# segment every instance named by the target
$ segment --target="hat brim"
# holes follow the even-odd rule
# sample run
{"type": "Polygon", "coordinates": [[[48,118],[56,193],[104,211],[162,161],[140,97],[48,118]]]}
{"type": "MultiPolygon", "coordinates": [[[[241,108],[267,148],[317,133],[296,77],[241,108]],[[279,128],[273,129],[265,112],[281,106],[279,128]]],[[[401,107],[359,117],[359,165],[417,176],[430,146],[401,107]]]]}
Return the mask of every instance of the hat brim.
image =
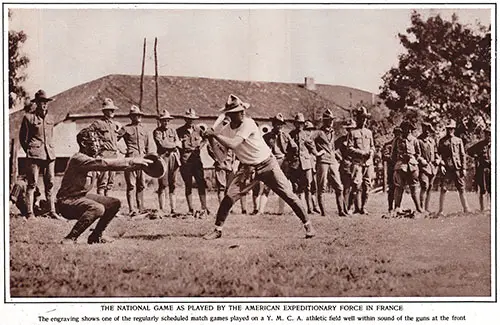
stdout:
{"type": "Polygon", "coordinates": [[[230,108],[224,107],[219,110],[221,112],[228,113],[244,111],[244,110],[249,108],[250,106],[250,104],[246,103],[242,103],[242,104],[237,106],[233,108],[230,108]]]}
{"type": "Polygon", "coordinates": [[[193,120],[198,119],[200,118],[198,116],[194,116],[184,115],[184,119],[189,119],[193,120]]]}
{"type": "Polygon", "coordinates": [[[34,98],[36,99],[32,99],[31,102],[49,102],[55,100],[52,98],[34,98]]]}
{"type": "Polygon", "coordinates": [[[148,176],[155,178],[159,178],[163,177],[167,169],[167,167],[165,161],[155,154],[148,154],[144,156],[144,159],[147,159],[153,161],[153,163],[151,163],[147,166],[144,167],[143,170],[148,176]]]}
{"type": "Polygon", "coordinates": [[[161,116],[157,119],[162,120],[168,119],[169,120],[174,118],[171,116],[161,116]]]}
{"type": "Polygon", "coordinates": [[[115,107],[104,107],[100,109],[103,111],[106,110],[116,110],[119,108],[115,107]]]}
{"type": "Polygon", "coordinates": [[[129,116],[135,116],[133,115],[140,116],[144,116],[145,114],[141,112],[138,113],[136,112],[132,113],[129,113],[129,116]]]}

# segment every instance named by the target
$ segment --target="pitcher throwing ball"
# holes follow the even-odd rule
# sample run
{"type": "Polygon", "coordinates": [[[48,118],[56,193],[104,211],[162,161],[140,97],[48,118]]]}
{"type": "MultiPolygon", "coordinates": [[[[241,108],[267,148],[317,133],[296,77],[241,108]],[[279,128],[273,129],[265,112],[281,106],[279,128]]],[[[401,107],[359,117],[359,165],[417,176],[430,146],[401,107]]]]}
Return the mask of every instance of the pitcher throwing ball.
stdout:
{"type": "Polygon", "coordinates": [[[221,238],[223,225],[233,204],[251,189],[259,181],[264,183],[288,204],[303,223],[306,233],[306,238],[310,238],[316,235],[304,208],[301,203],[299,198],[294,194],[291,186],[280,167],[277,161],[266,144],[259,129],[253,119],[245,116],[245,111],[250,105],[241,101],[236,95],[230,95],[222,111],[229,117],[230,123],[226,125],[217,133],[210,129],[204,134],[208,137],[212,137],[226,147],[232,149],[240,163],[239,169],[227,189],[227,193],[221,202],[217,212],[214,230],[206,234],[203,238],[209,240],[221,238]],[[250,181],[246,182],[245,186],[241,186],[250,174],[250,181]]]}
{"type": "Polygon", "coordinates": [[[88,193],[92,190],[94,173],[90,171],[103,171],[134,170],[143,168],[154,162],[141,157],[125,158],[98,158],[100,151],[100,140],[96,131],[91,128],[86,128],[78,132],[77,139],[80,149],[69,161],[61,183],[61,187],[57,195],[57,204],[60,212],[65,219],[78,220],[67,236],[62,240],[62,244],[75,243],[80,235],[97,220],[98,221],[93,231],[88,238],[88,244],[112,242],[111,238],[104,237],[103,232],[109,223],[115,216],[120,209],[121,203],[119,199],[106,196],[88,193]]]}

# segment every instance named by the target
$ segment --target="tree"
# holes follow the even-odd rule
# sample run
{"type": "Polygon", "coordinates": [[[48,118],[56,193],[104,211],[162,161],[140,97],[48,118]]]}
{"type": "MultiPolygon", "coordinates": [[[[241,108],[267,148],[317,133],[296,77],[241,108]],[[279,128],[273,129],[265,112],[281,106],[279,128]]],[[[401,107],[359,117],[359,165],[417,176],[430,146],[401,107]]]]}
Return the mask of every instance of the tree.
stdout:
{"type": "Polygon", "coordinates": [[[405,114],[412,105],[420,112],[420,118],[426,118],[431,116],[440,121],[446,118],[452,118],[465,125],[478,115],[488,121],[491,114],[491,87],[490,83],[491,67],[491,26],[487,28],[477,23],[476,28],[460,24],[457,16],[453,15],[451,21],[444,20],[438,15],[431,17],[424,21],[420,15],[414,11],[411,16],[411,26],[406,30],[406,34],[398,34],[400,42],[407,51],[400,55],[398,67],[390,69],[383,77],[384,84],[381,88],[380,96],[385,102],[388,108],[395,112],[405,114]]]}
{"type": "MultiPolygon", "coordinates": [[[[22,101],[27,95],[26,89],[22,85],[27,76],[25,70],[29,63],[29,58],[20,51],[23,44],[27,39],[27,35],[22,30],[20,31],[9,30],[8,36],[9,46],[9,108],[12,108],[17,100],[22,101]]],[[[8,15],[10,19],[12,14],[9,10],[8,15]]]]}

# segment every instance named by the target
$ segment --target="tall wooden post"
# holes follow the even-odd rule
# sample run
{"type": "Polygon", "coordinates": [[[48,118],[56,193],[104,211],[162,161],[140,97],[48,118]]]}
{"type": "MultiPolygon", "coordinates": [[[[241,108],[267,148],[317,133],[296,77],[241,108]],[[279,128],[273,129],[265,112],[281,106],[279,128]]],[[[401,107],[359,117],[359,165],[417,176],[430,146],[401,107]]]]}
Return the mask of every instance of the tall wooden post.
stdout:
{"type": "Polygon", "coordinates": [[[158,73],[158,67],[157,48],[157,39],[155,36],[154,50],[155,70],[155,86],[156,90],[155,94],[156,102],[156,108],[158,116],[160,115],[159,100],[159,96],[158,73]]]}
{"type": "Polygon", "coordinates": [[[142,111],[143,98],[144,88],[144,76],[145,64],[146,46],[146,38],[144,38],[143,47],[142,66],[141,74],[140,87],[140,94],[139,107],[142,111]]]}

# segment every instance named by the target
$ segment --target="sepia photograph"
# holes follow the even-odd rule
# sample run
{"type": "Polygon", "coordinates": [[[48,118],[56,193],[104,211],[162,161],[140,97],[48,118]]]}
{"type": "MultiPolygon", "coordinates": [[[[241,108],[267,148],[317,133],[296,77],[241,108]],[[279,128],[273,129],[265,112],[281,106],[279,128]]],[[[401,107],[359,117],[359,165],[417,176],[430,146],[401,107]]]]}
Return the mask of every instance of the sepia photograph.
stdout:
{"type": "Polygon", "coordinates": [[[482,5],[225,5],[3,4],[4,22],[4,250],[5,271],[4,303],[39,301],[78,303],[82,299],[171,299],[206,298],[271,302],[292,299],[304,302],[390,300],[496,302],[496,231],[494,161],[495,117],[496,4],[482,5]]]}

